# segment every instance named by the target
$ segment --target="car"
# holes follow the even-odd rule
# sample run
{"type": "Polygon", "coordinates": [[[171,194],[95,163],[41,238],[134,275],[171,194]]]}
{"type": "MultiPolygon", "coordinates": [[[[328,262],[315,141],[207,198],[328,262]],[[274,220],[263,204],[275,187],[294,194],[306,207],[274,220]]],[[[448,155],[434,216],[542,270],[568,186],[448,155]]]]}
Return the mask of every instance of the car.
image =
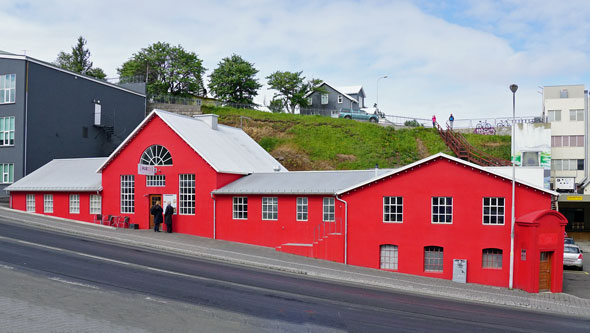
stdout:
{"type": "Polygon", "coordinates": [[[573,245],[575,245],[575,242],[573,238],[569,237],[565,237],[564,240],[564,244],[573,245]]]}
{"type": "Polygon", "coordinates": [[[576,245],[564,245],[564,251],[563,266],[572,266],[578,268],[578,270],[583,270],[583,251],[576,245]]]}
{"type": "Polygon", "coordinates": [[[343,108],[339,110],[339,118],[350,119],[361,120],[370,121],[368,122],[378,123],[379,119],[379,115],[377,114],[370,114],[363,110],[357,110],[351,109],[343,108]]]}

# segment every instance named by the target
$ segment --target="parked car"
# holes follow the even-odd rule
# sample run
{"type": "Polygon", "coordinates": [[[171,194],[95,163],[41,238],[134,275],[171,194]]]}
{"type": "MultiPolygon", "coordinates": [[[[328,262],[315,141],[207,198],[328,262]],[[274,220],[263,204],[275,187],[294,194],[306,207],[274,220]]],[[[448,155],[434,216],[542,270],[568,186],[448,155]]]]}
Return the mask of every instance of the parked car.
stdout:
{"type": "Polygon", "coordinates": [[[565,237],[564,240],[564,244],[571,245],[575,245],[575,242],[573,238],[569,237],[565,237]]]}
{"type": "Polygon", "coordinates": [[[579,270],[583,270],[583,251],[576,245],[564,245],[564,251],[563,266],[574,266],[579,270]]]}
{"type": "Polygon", "coordinates": [[[370,114],[363,110],[353,110],[345,108],[343,108],[339,110],[339,118],[340,118],[369,121],[375,123],[379,122],[379,115],[377,114],[370,114]]]}

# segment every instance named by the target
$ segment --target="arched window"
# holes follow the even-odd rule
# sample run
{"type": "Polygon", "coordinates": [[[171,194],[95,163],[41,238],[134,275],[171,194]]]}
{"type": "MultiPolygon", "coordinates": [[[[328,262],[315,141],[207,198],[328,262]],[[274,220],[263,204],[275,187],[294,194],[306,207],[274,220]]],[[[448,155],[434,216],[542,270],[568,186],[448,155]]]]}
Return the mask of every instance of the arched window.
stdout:
{"type": "Polygon", "coordinates": [[[141,156],[140,163],[146,165],[172,165],[172,159],[171,155],[168,150],[164,147],[160,145],[152,145],[145,150],[141,156]]]}
{"type": "Polygon", "coordinates": [[[380,269],[398,270],[398,245],[385,244],[380,246],[380,269]]]}

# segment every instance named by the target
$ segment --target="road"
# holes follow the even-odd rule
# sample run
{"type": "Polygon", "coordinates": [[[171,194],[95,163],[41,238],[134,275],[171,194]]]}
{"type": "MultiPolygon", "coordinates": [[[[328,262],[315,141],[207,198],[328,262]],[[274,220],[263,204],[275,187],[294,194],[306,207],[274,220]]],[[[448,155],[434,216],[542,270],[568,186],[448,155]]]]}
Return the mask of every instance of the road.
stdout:
{"type": "MultiPolygon", "coordinates": [[[[71,311],[72,305],[59,303],[76,302],[76,311],[82,311],[86,317],[97,318],[109,325],[153,331],[161,331],[157,325],[169,327],[168,331],[238,331],[366,331],[370,332],[419,331],[455,332],[459,331],[572,332],[588,332],[590,321],[470,303],[464,303],[393,292],[376,288],[362,288],[355,286],[210,261],[153,252],[80,238],[4,223],[0,220],[0,271],[4,269],[36,279],[50,279],[51,283],[64,282],[71,285],[75,296],[77,288],[87,287],[99,301],[82,301],[74,296],[53,300],[53,307],[71,311]],[[133,314],[144,310],[139,300],[161,301],[165,314],[145,312],[143,322],[126,320],[125,313],[133,314]],[[192,318],[170,312],[185,306],[195,310],[196,316],[192,318]],[[128,301],[113,304],[104,301],[117,297],[128,301]],[[101,315],[105,312],[118,314],[106,319],[101,315]],[[176,318],[184,318],[180,324],[176,318]],[[132,298],[138,301],[129,303],[132,298]]],[[[52,290],[27,290],[22,286],[20,295],[29,293],[50,299],[52,290]]],[[[14,292],[4,290],[0,297],[15,297],[14,292]]]]}

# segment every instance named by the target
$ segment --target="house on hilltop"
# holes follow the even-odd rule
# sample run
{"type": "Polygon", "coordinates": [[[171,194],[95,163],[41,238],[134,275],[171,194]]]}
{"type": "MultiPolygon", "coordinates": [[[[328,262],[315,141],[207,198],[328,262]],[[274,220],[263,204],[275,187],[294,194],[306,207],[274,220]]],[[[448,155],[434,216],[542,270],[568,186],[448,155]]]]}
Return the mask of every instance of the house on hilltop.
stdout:
{"type": "Polygon", "coordinates": [[[300,110],[300,114],[320,114],[326,116],[333,116],[337,117],[339,109],[359,110],[365,107],[364,103],[366,96],[363,87],[359,85],[357,86],[335,87],[325,82],[322,82],[319,87],[325,91],[321,92],[316,91],[310,92],[304,96],[306,98],[308,106],[300,110]]]}

